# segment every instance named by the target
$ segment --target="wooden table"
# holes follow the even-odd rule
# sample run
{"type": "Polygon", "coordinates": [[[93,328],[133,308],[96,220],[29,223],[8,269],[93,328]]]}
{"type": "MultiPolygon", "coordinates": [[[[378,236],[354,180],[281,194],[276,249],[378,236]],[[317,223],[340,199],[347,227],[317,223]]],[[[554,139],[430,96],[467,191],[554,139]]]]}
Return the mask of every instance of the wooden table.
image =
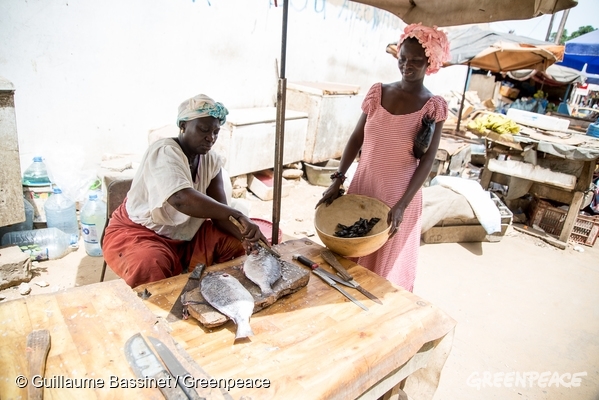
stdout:
{"type": "MultiPolygon", "coordinates": [[[[133,335],[141,332],[144,337],[151,336],[161,339],[185,367],[197,378],[208,377],[173,340],[168,331],[168,325],[149,311],[140,298],[121,280],[117,280],[79,287],[51,294],[37,295],[0,303],[0,398],[5,399],[27,398],[27,389],[17,387],[16,380],[19,375],[27,376],[26,347],[26,337],[32,330],[47,329],[50,333],[51,347],[48,355],[44,377],[48,386],[43,390],[45,399],[163,399],[161,392],[155,388],[151,389],[132,387],[130,382],[137,379],[126,360],[124,346],[126,341],[133,335]],[[86,388],[68,389],[69,385],[86,385],[86,388]]],[[[199,394],[211,399],[225,399],[220,392],[200,390],[199,394]]]]}
{"type": "MultiPolygon", "coordinates": [[[[551,171],[569,175],[575,178],[575,185],[570,189],[529,178],[530,183],[527,192],[540,198],[552,200],[568,205],[569,208],[558,239],[562,242],[567,243],[572,231],[584,199],[585,192],[589,189],[597,163],[597,158],[585,160],[570,159],[566,157],[560,157],[541,151],[537,147],[542,141],[547,141],[569,145],[573,148],[586,146],[588,141],[596,142],[591,138],[578,135],[563,138],[544,135],[529,129],[524,131],[532,138],[526,142],[501,142],[495,139],[487,138],[487,154],[485,166],[481,175],[480,183],[483,189],[487,190],[493,181],[510,187],[513,177],[517,177],[521,180],[528,178],[509,173],[493,172],[490,162],[497,162],[498,158],[509,158],[529,164],[525,158],[523,150],[528,146],[530,151],[534,153],[534,159],[537,164],[551,171]]],[[[598,146],[595,142],[594,149],[598,146]]]]}
{"type": "MultiPolygon", "coordinates": [[[[299,398],[322,399],[376,399],[388,392],[409,375],[405,389],[411,397],[419,399],[432,398],[437,385],[440,373],[451,346],[455,321],[429,302],[392,284],[349,260],[341,259],[343,264],[360,284],[382,300],[383,305],[376,304],[353,289],[346,289],[370,309],[364,311],[312,274],[308,285],[297,292],[280,299],[273,305],[253,315],[251,325],[255,335],[244,341],[234,343],[235,326],[231,321],[220,327],[207,330],[194,319],[170,321],[171,335],[210,376],[219,379],[268,379],[271,387],[247,389],[232,388],[229,392],[234,399],[246,396],[256,399],[290,399],[299,398]]],[[[170,311],[188,280],[187,274],[134,288],[139,292],[148,289],[153,295],[144,302],[156,316],[168,319],[170,311]]],[[[274,246],[286,261],[292,262],[292,255],[296,253],[304,255],[333,272],[320,256],[321,246],[307,239],[297,239],[274,246]]],[[[211,270],[241,263],[238,259],[207,269],[211,270]]]]}

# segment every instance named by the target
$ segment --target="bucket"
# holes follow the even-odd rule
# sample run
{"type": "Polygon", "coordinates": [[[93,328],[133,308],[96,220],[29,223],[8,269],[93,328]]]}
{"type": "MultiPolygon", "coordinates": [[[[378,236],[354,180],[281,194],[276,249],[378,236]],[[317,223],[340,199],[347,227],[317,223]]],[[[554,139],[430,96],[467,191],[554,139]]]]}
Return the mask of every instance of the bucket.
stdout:
{"type": "Polygon", "coordinates": [[[314,185],[321,186],[329,187],[332,182],[329,176],[334,173],[338,168],[340,164],[339,160],[332,159],[325,162],[315,164],[311,164],[304,162],[307,178],[310,184],[314,185]]]}

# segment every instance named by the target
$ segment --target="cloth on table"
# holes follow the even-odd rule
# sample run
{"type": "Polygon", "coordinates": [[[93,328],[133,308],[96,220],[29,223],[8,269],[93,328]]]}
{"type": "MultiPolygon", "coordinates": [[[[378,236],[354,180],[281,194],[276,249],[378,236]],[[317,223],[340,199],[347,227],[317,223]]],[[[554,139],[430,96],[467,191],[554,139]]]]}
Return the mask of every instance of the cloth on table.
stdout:
{"type": "Polygon", "coordinates": [[[467,199],[462,195],[450,189],[440,185],[434,185],[422,189],[423,203],[423,207],[421,221],[421,234],[427,231],[444,219],[474,219],[475,215],[467,199]]]}

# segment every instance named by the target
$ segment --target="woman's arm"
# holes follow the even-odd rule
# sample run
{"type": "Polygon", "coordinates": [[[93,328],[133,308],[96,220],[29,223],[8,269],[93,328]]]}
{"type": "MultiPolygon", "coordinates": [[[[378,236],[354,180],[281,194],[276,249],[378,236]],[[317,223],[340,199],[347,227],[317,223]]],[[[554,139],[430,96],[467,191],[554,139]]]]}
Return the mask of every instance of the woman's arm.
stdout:
{"type": "MultiPolygon", "coordinates": [[[[367,117],[367,115],[363,113],[360,118],[353,132],[350,137],[342,155],[338,169],[339,172],[345,174],[357,156],[362,146],[364,138],[364,129],[367,117]]],[[[339,189],[343,181],[341,178],[336,178],[329,187],[323,194],[323,196],[316,205],[316,207],[323,203],[329,204],[339,196],[339,189]]]]}
{"type": "Polygon", "coordinates": [[[241,240],[245,239],[251,242],[255,242],[261,239],[268,243],[257,225],[239,211],[226,205],[226,197],[222,180],[222,173],[220,170],[218,175],[213,179],[207,189],[207,195],[190,188],[180,190],[169,197],[168,203],[180,212],[187,215],[198,218],[210,218],[218,228],[228,233],[241,240]],[[232,216],[240,222],[245,229],[241,233],[229,220],[229,216],[232,216]]]}
{"type": "Polygon", "coordinates": [[[418,166],[415,171],[405,192],[398,202],[393,206],[388,215],[388,223],[392,226],[389,235],[392,237],[397,231],[403,219],[403,214],[405,209],[412,200],[414,196],[421,187],[429,175],[433,165],[439,145],[441,136],[442,128],[445,120],[436,122],[435,131],[431,143],[427,151],[421,158],[418,166]]]}

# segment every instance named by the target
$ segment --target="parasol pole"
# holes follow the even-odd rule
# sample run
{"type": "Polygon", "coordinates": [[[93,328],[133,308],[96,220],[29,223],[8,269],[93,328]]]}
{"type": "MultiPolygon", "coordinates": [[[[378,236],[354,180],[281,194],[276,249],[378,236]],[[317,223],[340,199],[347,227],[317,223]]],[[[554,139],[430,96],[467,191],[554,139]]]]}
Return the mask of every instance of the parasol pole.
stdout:
{"type": "Polygon", "coordinates": [[[278,83],[276,113],[276,130],[275,141],[274,174],[273,211],[272,221],[273,225],[272,230],[272,244],[279,244],[279,227],[281,208],[282,186],[282,170],[284,142],[285,115],[286,101],[286,80],[285,76],[286,58],[287,25],[288,17],[288,0],[284,0],[283,5],[282,37],[281,48],[281,60],[280,73],[278,83]]]}
{"type": "Polygon", "coordinates": [[[466,77],[460,106],[458,114],[458,120],[457,125],[456,132],[460,132],[460,126],[463,109],[465,100],[465,93],[468,87],[470,76],[471,70],[471,66],[469,61],[468,63],[467,75],[466,77]]]}

